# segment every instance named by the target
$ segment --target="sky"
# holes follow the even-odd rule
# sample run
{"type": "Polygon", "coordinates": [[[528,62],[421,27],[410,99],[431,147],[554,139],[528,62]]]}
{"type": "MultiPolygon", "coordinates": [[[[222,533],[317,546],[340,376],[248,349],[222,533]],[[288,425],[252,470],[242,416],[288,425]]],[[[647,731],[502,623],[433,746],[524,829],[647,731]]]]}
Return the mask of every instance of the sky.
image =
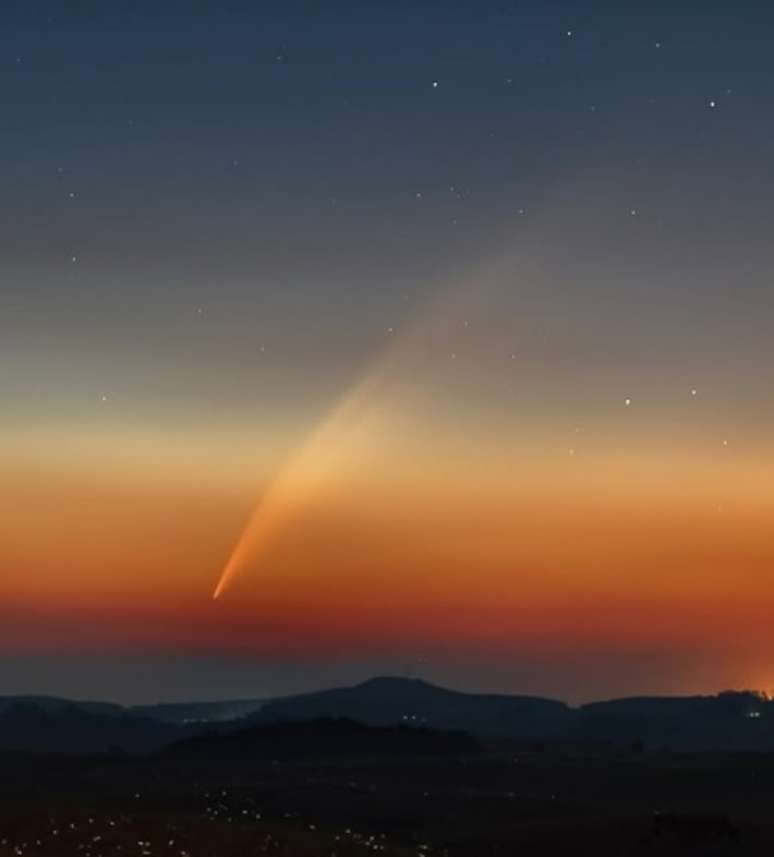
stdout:
{"type": "Polygon", "coordinates": [[[48,693],[128,702],[270,696],[390,674],[418,676],[461,689],[543,694],[575,702],[627,694],[714,692],[731,686],[774,690],[770,606],[774,593],[774,337],[771,138],[774,133],[774,12],[761,3],[455,2],[57,2],[8,3],[0,23],[0,158],[0,693],[48,693]]]}

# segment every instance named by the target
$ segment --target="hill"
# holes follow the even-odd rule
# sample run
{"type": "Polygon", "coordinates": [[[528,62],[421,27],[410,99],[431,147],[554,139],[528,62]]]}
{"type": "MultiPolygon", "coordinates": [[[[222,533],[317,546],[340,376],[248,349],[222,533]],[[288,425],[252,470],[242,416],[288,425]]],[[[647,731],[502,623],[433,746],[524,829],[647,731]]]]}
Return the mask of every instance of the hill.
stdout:
{"type": "Polygon", "coordinates": [[[127,711],[136,716],[146,717],[168,723],[185,724],[225,722],[238,720],[249,716],[260,710],[267,701],[259,699],[242,699],[205,702],[177,703],[163,703],[131,706],[127,711]]]}
{"type": "Polygon", "coordinates": [[[124,707],[102,702],[75,702],[53,697],[0,697],[0,751],[26,749],[44,752],[99,753],[117,749],[128,753],[147,753],[200,732],[208,725],[217,725],[219,734],[275,724],[325,720],[349,720],[373,727],[408,726],[436,731],[466,732],[485,742],[547,741],[677,750],[774,750],[774,702],[754,692],[727,692],[712,696],[672,697],[636,697],[596,702],[573,708],[561,702],[540,697],[466,693],[438,687],[417,679],[381,677],[356,685],[266,701],[251,699],[233,701],[124,707]]]}
{"type": "Polygon", "coordinates": [[[687,750],[774,750],[774,703],[758,693],[729,691],[713,696],[675,697],[635,697],[588,704],[579,708],[569,734],[584,740],[604,741],[617,744],[640,743],[645,749],[660,748],[687,750]]]}
{"type": "Polygon", "coordinates": [[[110,753],[144,754],[152,752],[190,733],[177,726],[122,714],[103,714],[90,712],[73,705],[44,708],[32,703],[15,703],[0,713],[0,752],[26,752],[40,754],[88,755],[110,753]]]}
{"type": "Polygon", "coordinates": [[[344,718],[375,726],[402,724],[445,730],[459,730],[492,737],[502,736],[541,737],[560,734],[568,728],[574,713],[565,703],[537,697],[462,693],[434,686],[419,679],[379,677],[350,688],[341,688],[289,697],[268,702],[252,719],[255,723],[307,720],[321,718],[344,718]]]}
{"type": "Polygon", "coordinates": [[[76,708],[84,712],[106,716],[124,716],[128,710],[119,704],[87,700],[81,701],[51,696],[39,695],[0,696],[0,715],[17,706],[31,706],[44,711],[53,713],[72,708],[76,708]]]}

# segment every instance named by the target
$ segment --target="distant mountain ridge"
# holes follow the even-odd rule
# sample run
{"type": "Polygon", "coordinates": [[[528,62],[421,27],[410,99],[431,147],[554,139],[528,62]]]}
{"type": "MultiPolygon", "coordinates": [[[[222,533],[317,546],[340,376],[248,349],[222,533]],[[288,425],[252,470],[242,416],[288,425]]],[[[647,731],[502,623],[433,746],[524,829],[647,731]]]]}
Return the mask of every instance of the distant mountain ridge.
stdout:
{"type": "Polygon", "coordinates": [[[272,725],[319,721],[350,721],[377,728],[407,727],[435,732],[468,733],[483,742],[522,741],[598,743],[647,749],[704,750],[774,750],[774,702],[755,692],[727,692],[712,696],[676,697],[635,697],[591,703],[577,707],[542,697],[467,693],[438,687],[418,679],[378,677],[357,685],[268,700],[248,700],[130,707],[98,702],[76,702],[49,696],[0,697],[0,750],[76,753],[151,753],[214,728],[221,735],[264,728],[272,725]]]}
{"type": "Polygon", "coordinates": [[[564,703],[539,697],[486,694],[470,694],[437,687],[419,679],[376,677],[356,686],[327,690],[270,701],[249,719],[256,723],[264,723],[322,718],[347,718],[375,726],[384,726],[398,723],[447,730],[464,730],[474,734],[494,736],[519,734],[524,737],[554,735],[566,728],[572,716],[572,710],[564,703]]]}
{"type": "Polygon", "coordinates": [[[31,702],[19,702],[4,708],[0,714],[0,751],[23,753],[79,755],[95,755],[111,753],[144,754],[156,751],[190,733],[183,727],[126,714],[100,713],[73,705],[67,705],[44,708],[31,702]]]}
{"type": "Polygon", "coordinates": [[[749,691],[731,691],[712,696],[678,697],[635,697],[595,702],[573,708],[562,702],[539,697],[465,693],[437,687],[418,679],[385,678],[372,679],[360,685],[299,695],[269,702],[250,719],[257,723],[343,717],[374,725],[386,725],[400,722],[426,726],[436,729],[460,729],[485,739],[540,739],[635,745],[650,749],[659,747],[692,750],[719,749],[737,750],[758,749],[774,750],[774,703],[762,694],[749,691]]]}
{"type": "Polygon", "coordinates": [[[128,709],[132,714],[171,723],[185,724],[197,723],[227,722],[250,716],[262,708],[266,701],[262,699],[240,699],[232,700],[205,702],[177,703],[161,703],[146,705],[136,705],[128,709]]]}
{"type": "Polygon", "coordinates": [[[15,695],[13,696],[0,696],[0,716],[12,708],[21,705],[25,706],[30,705],[47,712],[55,712],[70,708],[76,708],[84,712],[106,716],[124,716],[129,710],[118,704],[88,700],[80,701],[45,695],[15,695]]]}
{"type": "Polygon", "coordinates": [[[727,691],[714,696],[674,697],[636,697],[590,703],[579,708],[571,733],[584,740],[640,743],[646,749],[659,747],[689,750],[774,750],[774,702],[761,694],[749,691],[727,691]]]}
{"type": "Polygon", "coordinates": [[[113,703],[85,700],[76,700],[52,696],[37,695],[0,696],[0,715],[13,706],[30,704],[49,712],[56,712],[68,708],[76,708],[87,713],[118,717],[133,716],[177,724],[224,722],[249,716],[259,710],[266,702],[261,699],[247,699],[181,703],[162,703],[126,706],[113,703]]]}

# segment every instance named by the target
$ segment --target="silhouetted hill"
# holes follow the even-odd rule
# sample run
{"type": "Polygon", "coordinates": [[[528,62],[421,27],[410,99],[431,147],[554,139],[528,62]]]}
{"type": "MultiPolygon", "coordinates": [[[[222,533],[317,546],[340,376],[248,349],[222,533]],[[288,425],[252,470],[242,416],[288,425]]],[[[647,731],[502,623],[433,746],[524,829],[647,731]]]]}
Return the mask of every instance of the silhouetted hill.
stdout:
{"type": "Polygon", "coordinates": [[[774,702],[753,692],[728,692],[713,696],[677,697],[636,697],[598,702],[572,708],[561,702],[537,697],[463,693],[434,686],[421,680],[382,677],[354,686],[266,701],[251,700],[127,707],[97,702],[74,702],[52,697],[0,697],[0,750],[31,750],[41,752],[98,753],[116,749],[130,753],[146,753],[201,732],[205,723],[218,724],[220,733],[279,723],[344,719],[375,727],[408,726],[469,733],[481,740],[500,742],[542,741],[604,744],[680,750],[774,750],[774,702]]]}
{"type": "Polygon", "coordinates": [[[662,747],[685,750],[774,750],[774,703],[754,692],[726,692],[715,696],[677,697],[639,697],[592,703],[581,707],[573,722],[571,733],[576,738],[622,744],[639,742],[646,748],[662,747]]]}
{"type": "Polygon", "coordinates": [[[162,703],[147,705],[137,705],[127,709],[131,714],[169,723],[188,724],[232,721],[247,717],[261,709],[266,700],[254,699],[242,699],[205,702],[177,703],[162,703]]]}
{"type": "Polygon", "coordinates": [[[440,756],[465,754],[478,751],[479,747],[472,737],[463,732],[444,732],[401,725],[374,727],[346,719],[324,718],[252,727],[227,733],[211,732],[178,742],[166,748],[162,754],[165,758],[221,761],[282,760],[309,758],[440,756]]]}
{"type": "Polygon", "coordinates": [[[37,695],[18,695],[0,697],[0,715],[12,708],[21,705],[31,705],[39,709],[50,712],[55,712],[70,708],[76,708],[84,712],[106,716],[122,716],[126,715],[126,709],[121,705],[97,701],[80,701],[57,697],[37,695]]]}
{"type": "Polygon", "coordinates": [[[71,707],[87,713],[106,716],[123,717],[131,716],[145,718],[175,724],[189,724],[238,720],[257,712],[266,703],[263,699],[220,700],[204,702],[174,703],[163,703],[127,706],[107,702],[73,700],[59,697],[31,695],[12,696],[0,697],[0,715],[16,705],[31,705],[48,712],[57,712],[71,707]]]}
{"type": "Polygon", "coordinates": [[[115,752],[135,754],[152,752],[190,732],[179,727],[147,719],[124,715],[91,713],[75,706],[57,706],[47,709],[32,703],[17,703],[0,712],[0,751],[85,755],[115,752]]]}
{"type": "Polygon", "coordinates": [[[537,697],[461,693],[433,686],[420,680],[397,678],[376,678],[359,685],[279,699],[267,703],[251,720],[258,723],[306,720],[317,718],[347,718],[371,725],[407,724],[466,731],[483,739],[532,739],[603,743],[620,746],[641,745],[646,748],[741,750],[774,750],[774,703],[754,692],[726,692],[715,696],[679,697],[636,697],[592,703],[574,709],[561,702],[537,697]]]}
{"type": "Polygon", "coordinates": [[[385,725],[404,724],[448,730],[459,730],[492,737],[500,736],[541,737],[560,734],[569,727],[574,712],[564,703],[538,697],[470,694],[440,688],[417,679],[381,677],[372,679],[354,687],[329,690],[270,701],[251,719],[258,723],[265,723],[323,718],[346,718],[370,725],[385,725]]]}

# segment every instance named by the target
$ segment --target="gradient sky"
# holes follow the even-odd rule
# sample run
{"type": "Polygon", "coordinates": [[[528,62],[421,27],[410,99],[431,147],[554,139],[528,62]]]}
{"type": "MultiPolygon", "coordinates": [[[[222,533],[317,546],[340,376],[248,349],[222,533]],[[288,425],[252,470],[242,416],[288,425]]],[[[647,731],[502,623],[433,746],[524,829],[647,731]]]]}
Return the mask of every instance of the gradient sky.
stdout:
{"type": "Polygon", "coordinates": [[[772,243],[774,104],[774,12],[761,3],[469,2],[52,2],[6,3],[0,23],[2,193],[0,211],[0,693],[45,692],[131,701],[270,695],[389,673],[418,675],[461,688],[550,694],[574,701],[630,693],[713,691],[732,686],[773,690],[774,506],[774,251],[772,243]],[[211,596],[238,544],[234,572],[217,601],[211,596]]]}

